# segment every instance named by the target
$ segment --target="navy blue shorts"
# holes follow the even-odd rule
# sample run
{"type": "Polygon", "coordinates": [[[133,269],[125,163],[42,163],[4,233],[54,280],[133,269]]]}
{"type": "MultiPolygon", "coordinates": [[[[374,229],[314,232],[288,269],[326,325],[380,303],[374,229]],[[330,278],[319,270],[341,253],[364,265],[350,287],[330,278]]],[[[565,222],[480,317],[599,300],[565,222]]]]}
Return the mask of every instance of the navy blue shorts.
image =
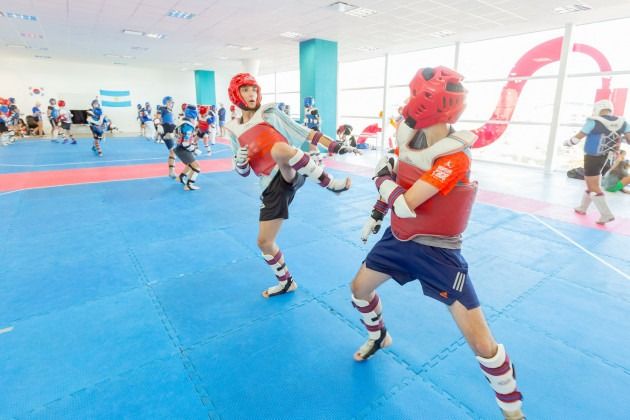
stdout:
{"type": "Polygon", "coordinates": [[[365,263],[367,268],[389,275],[401,285],[416,280],[420,281],[424,294],[448,305],[457,300],[468,309],[474,309],[480,305],[471,280],[468,275],[468,265],[459,249],[450,249],[428,246],[412,241],[400,241],[393,236],[391,229],[387,227],[383,236],[375,245],[366,257],[365,263]]]}
{"type": "Polygon", "coordinates": [[[101,127],[99,126],[90,125],[90,129],[92,133],[94,139],[102,139],[103,135],[103,131],[101,127]]]}

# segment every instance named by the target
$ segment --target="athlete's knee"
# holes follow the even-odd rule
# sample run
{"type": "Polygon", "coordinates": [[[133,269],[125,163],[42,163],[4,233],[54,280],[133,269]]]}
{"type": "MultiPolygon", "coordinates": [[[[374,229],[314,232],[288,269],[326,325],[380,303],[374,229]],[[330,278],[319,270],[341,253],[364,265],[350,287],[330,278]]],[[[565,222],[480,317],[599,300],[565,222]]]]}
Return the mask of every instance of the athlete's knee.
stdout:
{"type": "Polygon", "coordinates": [[[292,147],[285,143],[277,142],[279,143],[275,143],[271,150],[271,155],[274,160],[279,163],[285,163],[294,155],[295,151],[292,147]]]}
{"type": "Polygon", "coordinates": [[[478,356],[485,358],[491,358],[495,356],[497,352],[497,343],[490,337],[478,335],[470,339],[470,346],[474,353],[478,356]]]}
{"type": "Polygon", "coordinates": [[[266,254],[270,254],[273,253],[274,243],[276,242],[272,239],[264,236],[258,236],[257,241],[257,245],[262,252],[266,254]]]}

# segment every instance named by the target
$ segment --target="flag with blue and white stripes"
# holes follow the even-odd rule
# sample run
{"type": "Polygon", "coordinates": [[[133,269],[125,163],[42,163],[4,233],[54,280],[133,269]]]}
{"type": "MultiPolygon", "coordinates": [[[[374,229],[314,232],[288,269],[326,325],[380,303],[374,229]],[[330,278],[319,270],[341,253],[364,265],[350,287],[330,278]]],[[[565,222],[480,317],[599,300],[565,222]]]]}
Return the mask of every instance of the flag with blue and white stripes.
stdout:
{"type": "Polygon", "coordinates": [[[126,90],[125,91],[111,90],[99,90],[99,97],[101,101],[101,106],[106,107],[131,107],[130,91],[126,90]]]}

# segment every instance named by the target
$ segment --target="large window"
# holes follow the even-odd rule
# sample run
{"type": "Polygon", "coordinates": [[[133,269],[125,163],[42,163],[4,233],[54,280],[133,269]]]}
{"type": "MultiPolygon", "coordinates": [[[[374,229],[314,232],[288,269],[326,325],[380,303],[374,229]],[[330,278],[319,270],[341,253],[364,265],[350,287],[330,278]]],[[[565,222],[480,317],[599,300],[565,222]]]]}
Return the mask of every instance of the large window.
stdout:
{"type": "Polygon", "coordinates": [[[390,86],[407,86],[419,68],[426,67],[445,66],[453,69],[455,56],[455,46],[449,46],[448,47],[438,48],[413,52],[404,54],[391,55],[389,59],[389,71],[388,78],[390,86]]]}
{"type": "Polygon", "coordinates": [[[263,102],[269,102],[284,103],[289,106],[291,117],[296,120],[300,118],[300,112],[301,108],[300,99],[300,76],[299,71],[288,71],[257,76],[257,80],[261,87],[263,98],[263,102]]]}
{"type": "Polygon", "coordinates": [[[340,63],[339,68],[339,87],[341,90],[350,88],[371,87],[377,86],[382,87],[384,84],[385,61],[383,56],[378,58],[351,62],[344,63],[340,63]]]}
{"type": "MultiPolygon", "coordinates": [[[[465,75],[467,80],[478,80],[502,78],[508,78],[512,69],[519,59],[528,51],[542,43],[558,37],[562,37],[564,32],[560,29],[549,31],[539,32],[469,43],[461,43],[458,70],[465,75]]],[[[555,75],[559,72],[557,64],[549,64],[542,67],[536,72],[536,76],[547,75],[555,75]]],[[[546,58],[542,49],[531,60],[542,60],[546,58]]]]}
{"type": "MultiPolygon", "coordinates": [[[[453,68],[458,63],[458,71],[465,76],[464,84],[468,91],[467,107],[456,127],[460,129],[476,129],[488,124],[505,124],[505,129],[497,139],[473,151],[474,158],[500,162],[543,167],[553,160],[547,154],[549,138],[555,138],[554,169],[566,170],[580,164],[582,152],[580,147],[567,148],[562,145],[563,141],[577,132],[591,112],[594,101],[604,93],[611,94],[618,115],[623,114],[630,101],[630,55],[623,49],[625,40],[630,38],[630,18],[573,27],[573,43],[569,57],[561,107],[555,107],[560,67],[561,48],[564,28],[482,41],[459,44],[459,56],[455,57],[455,45],[376,58],[339,64],[338,93],[338,124],[352,124],[357,135],[366,127],[376,124],[380,127],[382,123],[381,111],[388,120],[398,117],[398,109],[409,95],[408,84],[419,68],[442,65],[453,68]],[[557,132],[551,133],[553,121],[558,123],[557,132]],[[386,62],[388,79],[384,81],[386,62]]],[[[273,92],[277,101],[289,104],[295,117],[299,117],[299,71],[271,74],[275,87],[269,88],[263,87],[263,92],[273,92]]],[[[385,148],[394,128],[386,123],[385,148]]]]}
{"type": "Polygon", "coordinates": [[[578,45],[579,52],[572,55],[569,61],[569,66],[568,73],[570,74],[600,71],[596,61],[585,51],[579,49],[579,45],[583,45],[596,48],[610,64],[613,71],[630,70],[630,54],[628,54],[626,46],[627,40],[630,39],[630,19],[621,19],[576,26],[573,38],[574,43],[578,45]]]}

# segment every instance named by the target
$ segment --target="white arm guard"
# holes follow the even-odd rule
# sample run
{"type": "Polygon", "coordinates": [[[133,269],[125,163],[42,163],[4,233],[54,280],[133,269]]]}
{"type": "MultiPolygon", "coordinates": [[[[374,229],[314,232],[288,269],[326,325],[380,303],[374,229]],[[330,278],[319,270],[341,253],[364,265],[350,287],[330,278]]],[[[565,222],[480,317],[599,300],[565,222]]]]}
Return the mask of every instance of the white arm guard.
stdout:
{"type": "Polygon", "coordinates": [[[581,139],[578,138],[574,136],[575,137],[571,137],[571,138],[564,141],[564,146],[570,147],[575,145],[579,143],[581,139]]]}
{"type": "Polygon", "coordinates": [[[415,211],[409,208],[404,197],[404,192],[405,190],[393,181],[387,178],[379,187],[379,192],[383,200],[387,202],[397,216],[401,218],[415,218],[416,216],[415,211]]]}

